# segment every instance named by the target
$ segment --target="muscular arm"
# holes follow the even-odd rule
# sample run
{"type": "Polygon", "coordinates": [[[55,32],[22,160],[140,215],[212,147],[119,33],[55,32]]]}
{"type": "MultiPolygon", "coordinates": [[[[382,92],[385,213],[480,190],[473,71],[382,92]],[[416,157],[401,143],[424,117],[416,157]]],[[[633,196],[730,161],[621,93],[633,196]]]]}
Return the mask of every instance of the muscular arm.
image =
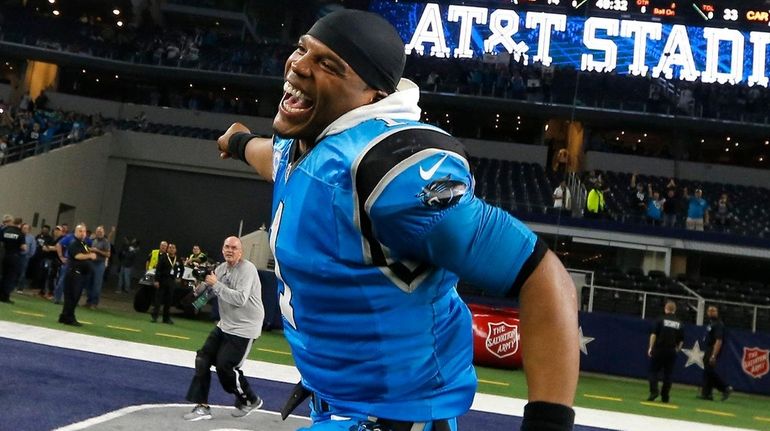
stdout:
{"type": "Polygon", "coordinates": [[[522,339],[534,341],[522,343],[522,355],[529,393],[528,397],[529,401],[544,401],[571,406],[574,400],[579,370],[579,360],[578,325],[576,291],[571,278],[554,253],[549,251],[523,285],[520,296],[520,315],[522,339]]]}
{"type": "MultiPolygon", "coordinates": [[[[245,157],[245,162],[255,169],[260,176],[267,181],[272,182],[272,163],[273,147],[271,138],[254,137],[246,144],[245,157]]],[[[217,143],[221,157],[226,159],[231,157],[227,150],[230,137],[237,133],[250,133],[249,129],[240,123],[233,123],[223,135],[218,138],[217,143]]]]}

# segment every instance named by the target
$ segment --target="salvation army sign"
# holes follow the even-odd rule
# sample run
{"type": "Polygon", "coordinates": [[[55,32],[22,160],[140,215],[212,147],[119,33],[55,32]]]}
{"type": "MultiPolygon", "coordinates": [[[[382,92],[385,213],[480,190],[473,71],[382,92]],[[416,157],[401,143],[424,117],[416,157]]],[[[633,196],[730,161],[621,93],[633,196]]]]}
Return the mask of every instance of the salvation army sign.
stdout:
{"type": "Polygon", "coordinates": [[[745,373],[753,378],[758,379],[767,374],[770,370],[770,350],[764,350],[757,347],[744,347],[743,349],[742,368],[745,373]]]}
{"type": "Polygon", "coordinates": [[[770,44],[770,32],[760,31],[746,32],[723,27],[696,26],[594,16],[579,16],[526,10],[513,4],[504,8],[490,8],[452,4],[399,2],[375,0],[369,5],[371,10],[382,15],[396,27],[405,43],[407,54],[463,58],[481,58],[486,54],[508,54],[516,61],[526,64],[538,62],[546,66],[569,66],[586,71],[607,72],[709,83],[732,84],[742,83],[767,87],[770,82],[768,75],[768,48],[770,44]]]}

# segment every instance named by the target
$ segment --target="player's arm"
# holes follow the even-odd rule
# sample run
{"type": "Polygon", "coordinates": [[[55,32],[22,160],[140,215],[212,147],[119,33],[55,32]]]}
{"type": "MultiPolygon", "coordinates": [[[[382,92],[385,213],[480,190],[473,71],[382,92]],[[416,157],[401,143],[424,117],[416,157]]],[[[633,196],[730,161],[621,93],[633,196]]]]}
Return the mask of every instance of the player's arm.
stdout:
{"type": "Polygon", "coordinates": [[[267,181],[272,182],[273,177],[272,172],[273,167],[272,162],[273,147],[271,138],[267,138],[259,137],[250,133],[249,129],[240,123],[233,123],[222,136],[218,137],[217,144],[221,159],[235,158],[243,161],[254,168],[261,177],[267,181]]]}
{"type": "Polygon", "coordinates": [[[522,338],[532,341],[522,343],[523,358],[529,393],[523,430],[546,429],[558,431],[571,429],[574,418],[572,410],[579,368],[579,348],[576,291],[572,280],[555,255],[525,226],[502,209],[491,206],[472,195],[474,182],[462,148],[453,147],[454,139],[436,132],[417,133],[409,131],[391,135],[392,141],[385,140],[380,157],[365,155],[356,175],[358,198],[371,221],[376,238],[392,251],[403,257],[445,268],[493,295],[519,297],[522,338]]]}

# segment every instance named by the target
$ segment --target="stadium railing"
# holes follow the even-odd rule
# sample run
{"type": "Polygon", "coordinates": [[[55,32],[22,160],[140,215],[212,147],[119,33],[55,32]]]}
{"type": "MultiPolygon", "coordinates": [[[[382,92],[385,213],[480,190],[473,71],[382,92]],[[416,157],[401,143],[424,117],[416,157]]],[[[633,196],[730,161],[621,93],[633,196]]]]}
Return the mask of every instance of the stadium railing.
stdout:
{"type": "Polygon", "coordinates": [[[687,309],[679,314],[685,322],[703,325],[705,318],[705,311],[707,307],[712,305],[717,306],[720,311],[720,315],[727,327],[750,330],[755,333],[759,331],[770,331],[770,306],[730,301],[706,299],[682,283],[678,283],[682,289],[682,294],[672,293],[652,292],[641,290],[596,285],[594,271],[589,271],[569,268],[569,272],[577,286],[579,303],[582,311],[591,312],[598,311],[637,315],[643,319],[653,318],[661,314],[666,300],[675,300],[680,306],[685,305],[687,309]]]}
{"type": "Polygon", "coordinates": [[[4,155],[0,155],[0,165],[8,164],[9,163],[19,161],[28,157],[45,153],[51,150],[62,147],[74,142],[72,139],[68,138],[68,133],[63,133],[55,136],[49,142],[42,142],[39,140],[31,141],[11,147],[7,150],[4,155]]]}

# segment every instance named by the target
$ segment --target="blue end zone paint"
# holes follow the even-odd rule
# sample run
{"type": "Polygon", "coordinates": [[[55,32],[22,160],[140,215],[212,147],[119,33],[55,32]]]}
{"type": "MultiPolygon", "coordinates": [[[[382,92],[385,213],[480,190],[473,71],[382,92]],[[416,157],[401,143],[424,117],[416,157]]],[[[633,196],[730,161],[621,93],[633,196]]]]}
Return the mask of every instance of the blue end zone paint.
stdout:
{"type": "MultiPolygon", "coordinates": [[[[4,370],[0,374],[0,404],[3,410],[0,430],[31,431],[48,430],[81,421],[132,405],[145,404],[185,403],[184,396],[193,373],[193,369],[103,355],[0,338],[1,363],[4,370]]],[[[516,417],[472,411],[459,419],[460,430],[489,430],[518,429],[521,419],[516,417]]],[[[293,385],[268,380],[250,379],[254,389],[265,401],[263,410],[280,411],[293,385]]],[[[214,374],[210,399],[211,404],[232,405],[233,397],[222,390],[214,374]]],[[[306,404],[299,407],[295,414],[309,416],[309,411],[306,404]]],[[[601,431],[601,428],[575,426],[576,431],[601,431]]]]}

